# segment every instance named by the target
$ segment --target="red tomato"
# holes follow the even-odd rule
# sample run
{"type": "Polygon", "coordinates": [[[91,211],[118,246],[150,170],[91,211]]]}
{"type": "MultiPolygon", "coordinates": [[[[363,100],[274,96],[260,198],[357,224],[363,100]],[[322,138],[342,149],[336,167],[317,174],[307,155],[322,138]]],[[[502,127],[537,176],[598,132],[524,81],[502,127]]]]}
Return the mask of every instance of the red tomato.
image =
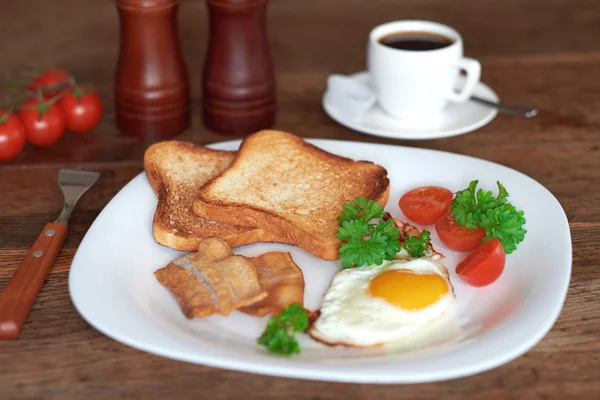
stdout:
{"type": "Polygon", "coordinates": [[[482,240],[486,235],[485,229],[478,227],[473,230],[460,226],[455,222],[452,214],[448,213],[438,219],[435,226],[436,230],[441,241],[450,249],[458,251],[470,251],[476,248],[480,245],[482,240]]]}
{"type": "Polygon", "coordinates": [[[435,186],[427,186],[414,189],[408,192],[401,197],[399,201],[399,206],[408,219],[420,224],[427,225],[435,223],[438,218],[449,210],[453,196],[452,192],[444,188],[435,186]]]}
{"type": "Polygon", "coordinates": [[[13,113],[8,113],[4,110],[0,110],[0,161],[5,161],[14,157],[20,153],[25,146],[26,140],[25,129],[20,119],[13,113]]]}
{"type": "Polygon", "coordinates": [[[43,72],[42,74],[35,78],[29,88],[30,90],[34,91],[40,88],[43,90],[44,94],[50,97],[54,96],[64,90],[65,88],[58,90],[49,90],[47,89],[52,88],[64,83],[68,82],[71,76],[66,70],[59,68],[52,68],[43,72]]]}
{"type": "Polygon", "coordinates": [[[52,144],[56,142],[63,136],[66,126],[66,118],[60,106],[56,103],[49,105],[44,101],[40,102],[35,98],[31,98],[24,103],[18,114],[25,128],[27,140],[32,144],[38,146],[44,146],[52,144]]]}
{"type": "Polygon", "coordinates": [[[63,110],[67,120],[67,128],[71,131],[78,133],[84,133],[95,127],[99,122],[102,116],[103,109],[101,100],[96,93],[88,92],[84,92],[80,94],[72,91],[64,94],[59,101],[59,104],[63,110]]]}
{"type": "Polygon", "coordinates": [[[464,281],[473,286],[480,287],[489,285],[498,279],[503,271],[505,263],[505,252],[499,239],[493,238],[479,246],[457,265],[456,272],[464,281]]]}

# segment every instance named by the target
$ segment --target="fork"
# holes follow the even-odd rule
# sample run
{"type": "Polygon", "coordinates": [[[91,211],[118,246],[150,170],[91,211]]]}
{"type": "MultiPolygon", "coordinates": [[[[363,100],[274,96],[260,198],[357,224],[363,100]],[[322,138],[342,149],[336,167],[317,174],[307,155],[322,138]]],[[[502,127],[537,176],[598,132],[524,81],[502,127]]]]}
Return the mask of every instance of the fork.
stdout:
{"type": "Polygon", "coordinates": [[[78,169],[60,169],[58,176],[58,183],[64,195],[64,204],[63,209],[56,221],[46,225],[4,289],[0,294],[0,339],[13,339],[18,337],[36,298],[60,249],[67,234],[67,223],[70,215],[77,201],[99,178],[101,172],[78,169]]]}

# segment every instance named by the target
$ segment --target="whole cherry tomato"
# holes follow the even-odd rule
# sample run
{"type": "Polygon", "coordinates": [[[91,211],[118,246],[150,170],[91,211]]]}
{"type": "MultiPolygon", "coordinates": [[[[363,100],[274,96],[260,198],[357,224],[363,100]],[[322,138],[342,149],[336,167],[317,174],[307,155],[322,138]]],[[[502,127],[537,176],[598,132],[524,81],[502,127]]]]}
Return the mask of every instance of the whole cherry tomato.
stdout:
{"type": "Polygon", "coordinates": [[[408,192],[401,197],[399,201],[399,206],[407,218],[417,223],[427,225],[435,223],[439,217],[449,211],[453,196],[453,193],[447,189],[436,186],[427,186],[414,189],[408,192]]]}
{"type": "Polygon", "coordinates": [[[102,102],[97,94],[80,87],[76,86],[61,96],[59,103],[66,117],[67,123],[67,127],[70,131],[78,133],[84,133],[95,127],[99,122],[102,116],[103,110],[102,102]]]}
{"type": "Polygon", "coordinates": [[[44,146],[52,144],[58,141],[63,135],[66,128],[66,118],[60,106],[54,102],[38,98],[31,98],[24,102],[18,114],[24,126],[27,139],[31,144],[38,146],[44,146]]]}
{"type": "Polygon", "coordinates": [[[13,113],[8,112],[5,110],[0,110],[0,161],[5,161],[14,157],[20,153],[24,147],[26,142],[25,128],[20,119],[13,113]]]}
{"type": "Polygon", "coordinates": [[[30,90],[35,91],[39,88],[43,91],[44,95],[50,98],[60,93],[67,88],[63,88],[55,90],[48,90],[50,89],[66,83],[70,81],[71,77],[70,73],[63,69],[59,68],[52,68],[45,71],[34,79],[29,88],[30,90]]]}
{"type": "Polygon", "coordinates": [[[470,251],[478,247],[486,235],[485,229],[478,227],[472,230],[459,226],[454,220],[452,213],[448,213],[441,216],[436,222],[435,228],[441,241],[449,248],[456,251],[470,251]]]}
{"type": "Polygon", "coordinates": [[[464,281],[473,286],[480,287],[489,285],[498,279],[503,271],[505,263],[505,251],[499,239],[493,238],[482,244],[472,252],[462,261],[457,265],[456,272],[464,281]]]}

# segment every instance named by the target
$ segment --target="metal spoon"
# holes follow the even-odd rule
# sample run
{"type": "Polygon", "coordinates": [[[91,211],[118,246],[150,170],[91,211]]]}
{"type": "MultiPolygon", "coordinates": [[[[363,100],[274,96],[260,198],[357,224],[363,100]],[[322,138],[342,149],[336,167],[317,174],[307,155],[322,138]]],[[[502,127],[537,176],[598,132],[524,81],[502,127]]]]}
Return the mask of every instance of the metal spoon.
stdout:
{"type": "Polygon", "coordinates": [[[514,106],[505,105],[500,103],[495,103],[475,96],[471,96],[470,100],[487,106],[497,108],[501,112],[508,114],[520,116],[527,118],[532,118],[538,114],[538,110],[535,108],[529,108],[514,106]]]}

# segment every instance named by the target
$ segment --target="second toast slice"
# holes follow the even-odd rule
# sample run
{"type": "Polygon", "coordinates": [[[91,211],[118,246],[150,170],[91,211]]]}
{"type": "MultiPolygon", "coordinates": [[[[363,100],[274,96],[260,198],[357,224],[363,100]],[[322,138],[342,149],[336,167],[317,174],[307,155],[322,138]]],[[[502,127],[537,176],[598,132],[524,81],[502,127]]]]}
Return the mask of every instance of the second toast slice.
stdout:
{"type": "Polygon", "coordinates": [[[215,237],[225,240],[231,247],[235,247],[262,241],[277,241],[277,237],[269,233],[259,229],[218,222],[196,216],[191,209],[197,191],[202,185],[228,168],[235,157],[235,152],[214,150],[187,142],[177,141],[164,141],[152,145],[146,151],[144,157],[144,168],[150,183],[158,198],[158,202],[153,221],[153,235],[158,243],[182,251],[195,250],[200,242],[207,238],[215,237]]]}
{"type": "Polygon", "coordinates": [[[342,205],[353,201],[355,197],[365,197],[385,206],[389,195],[389,182],[385,168],[370,162],[353,160],[326,152],[294,135],[278,131],[260,131],[246,138],[242,144],[236,158],[230,167],[219,176],[209,182],[200,189],[193,203],[193,210],[197,215],[218,221],[263,229],[275,235],[280,242],[292,243],[325,260],[338,260],[340,241],[336,238],[337,228],[337,218],[342,209],[342,205]]]}

